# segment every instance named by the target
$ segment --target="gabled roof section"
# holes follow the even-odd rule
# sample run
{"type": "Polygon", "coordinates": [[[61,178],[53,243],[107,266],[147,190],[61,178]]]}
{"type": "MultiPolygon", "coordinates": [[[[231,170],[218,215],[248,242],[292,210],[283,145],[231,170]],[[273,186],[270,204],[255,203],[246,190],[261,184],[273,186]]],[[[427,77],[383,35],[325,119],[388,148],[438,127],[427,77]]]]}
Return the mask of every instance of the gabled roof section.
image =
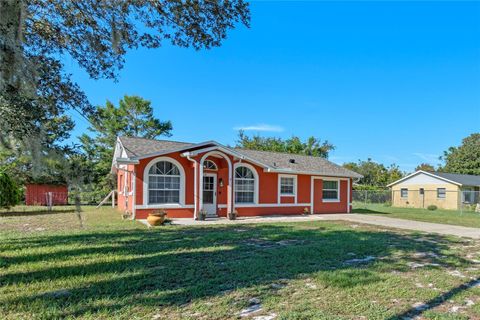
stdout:
{"type": "Polygon", "coordinates": [[[435,177],[444,181],[458,185],[471,186],[480,186],[480,176],[470,175],[459,174],[439,172],[431,172],[420,170],[417,171],[398,180],[386,186],[388,187],[392,186],[408,179],[416,175],[421,174],[425,174],[430,176],[435,177]]]}
{"type": "Polygon", "coordinates": [[[275,172],[319,175],[337,177],[361,178],[362,176],[357,173],[335,164],[323,158],[276,152],[260,151],[226,147],[214,141],[209,141],[198,144],[164,140],[155,140],[132,137],[119,137],[118,141],[129,159],[134,160],[175,152],[194,150],[201,152],[209,147],[217,148],[233,155],[262,166],[267,172],[275,172]]]}
{"type": "Polygon", "coordinates": [[[312,174],[337,177],[342,177],[361,178],[361,175],[320,157],[302,155],[278,152],[263,151],[235,148],[234,150],[250,158],[266,164],[272,168],[270,171],[275,172],[286,172],[312,174]]]}

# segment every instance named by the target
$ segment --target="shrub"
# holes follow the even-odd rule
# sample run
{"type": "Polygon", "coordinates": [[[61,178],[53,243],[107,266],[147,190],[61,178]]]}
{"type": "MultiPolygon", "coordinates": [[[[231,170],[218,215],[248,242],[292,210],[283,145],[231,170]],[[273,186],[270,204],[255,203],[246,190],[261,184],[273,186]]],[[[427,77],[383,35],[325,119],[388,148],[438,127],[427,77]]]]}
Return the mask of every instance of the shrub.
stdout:
{"type": "Polygon", "coordinates": [[[17,186],[11,178],[4,172],[0,172],[0,208],[4,208],[9,209],[9,208],[18,204],[20,198],[20,194],[19,190],[17,186]]]}
{"type": "Polygon", "coordinates": [[[431,211],[437,210],[437,206],[435,205],[430,205],[426,208],[431,211]]]}

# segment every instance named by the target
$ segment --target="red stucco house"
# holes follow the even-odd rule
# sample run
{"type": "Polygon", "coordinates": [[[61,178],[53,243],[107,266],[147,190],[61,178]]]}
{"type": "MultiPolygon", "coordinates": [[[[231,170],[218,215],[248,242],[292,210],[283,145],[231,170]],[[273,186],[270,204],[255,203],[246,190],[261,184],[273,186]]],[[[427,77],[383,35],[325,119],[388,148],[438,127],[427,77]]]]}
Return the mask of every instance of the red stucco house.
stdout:
{"type": "Polygon", "coordinates": [[[186,218],[197,218],[200,211],[205,210],[209,216],[227,216],[228,212],[237,212],[239,216],[256,216],[278,214],[302,214],[306,208],[312,213],[345,213],[351,211],[352,182],[362,176],[322,158],[282,153],[249,150],[226,147],[214,141],[198,143],[190,143],[127,137],[119,137],[116,144],[112,167],[112,171],[117,173],[118,191],[118,208],[130,212],[134,219],[145,219],[149,213],[156,209],[165,209],[169,217],[186,218]]]}

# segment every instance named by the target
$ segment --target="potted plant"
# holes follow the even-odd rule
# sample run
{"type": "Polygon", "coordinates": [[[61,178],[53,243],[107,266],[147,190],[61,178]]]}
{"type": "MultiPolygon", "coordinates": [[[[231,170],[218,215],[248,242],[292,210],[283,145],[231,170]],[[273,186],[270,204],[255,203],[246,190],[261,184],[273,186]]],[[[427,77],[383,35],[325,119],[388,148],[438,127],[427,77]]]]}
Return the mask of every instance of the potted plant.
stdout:
{"type": "Polygon", "coordinates": [[[228,215],[228,219],[231,220],[236,220],[238,213],[236,210],[232,212],[229,212],[228,215]]]}
{"type": "Polygon", "coordinates": [[[303,210],[303,214],[305,215],[309,215],[310,213],[310,211],[308,207],[305,207],[303,210]]]}
{"type": "Polygon", "coordinates": [[[201,210],[200,211],[198,216],[199,220],[203,221],[206,220],[207,212],[207,211],[203,209],[201,210]]]}
{"type": "Polygon", "coordinates": [[[149,214],[147,218],[147,222],[152,226],[157,226],[162,225],[165,221],[166,215],[167,217],[167,213],[165,210],[161,209],[159,210],[155,210],[151,213],[149,214]]]}

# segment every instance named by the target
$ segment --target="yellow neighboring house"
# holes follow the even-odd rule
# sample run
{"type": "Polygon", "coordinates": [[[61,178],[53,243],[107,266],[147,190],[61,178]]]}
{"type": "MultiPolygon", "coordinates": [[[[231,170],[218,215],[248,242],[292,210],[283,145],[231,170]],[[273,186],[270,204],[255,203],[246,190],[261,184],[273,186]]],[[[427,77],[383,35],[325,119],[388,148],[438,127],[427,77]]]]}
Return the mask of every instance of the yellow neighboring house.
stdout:
{"type": "Polygon", "coordinates": [[[392,206],[401,207],[426,208],[431,205],[435,205],[439,208],[457,210],[466,205],[474,206],[479,203],[480,193],[480,176],[457,174],[438,172],[429,172],[420,170],[411,174],[388,185],[392,191],[392,206]]]}

